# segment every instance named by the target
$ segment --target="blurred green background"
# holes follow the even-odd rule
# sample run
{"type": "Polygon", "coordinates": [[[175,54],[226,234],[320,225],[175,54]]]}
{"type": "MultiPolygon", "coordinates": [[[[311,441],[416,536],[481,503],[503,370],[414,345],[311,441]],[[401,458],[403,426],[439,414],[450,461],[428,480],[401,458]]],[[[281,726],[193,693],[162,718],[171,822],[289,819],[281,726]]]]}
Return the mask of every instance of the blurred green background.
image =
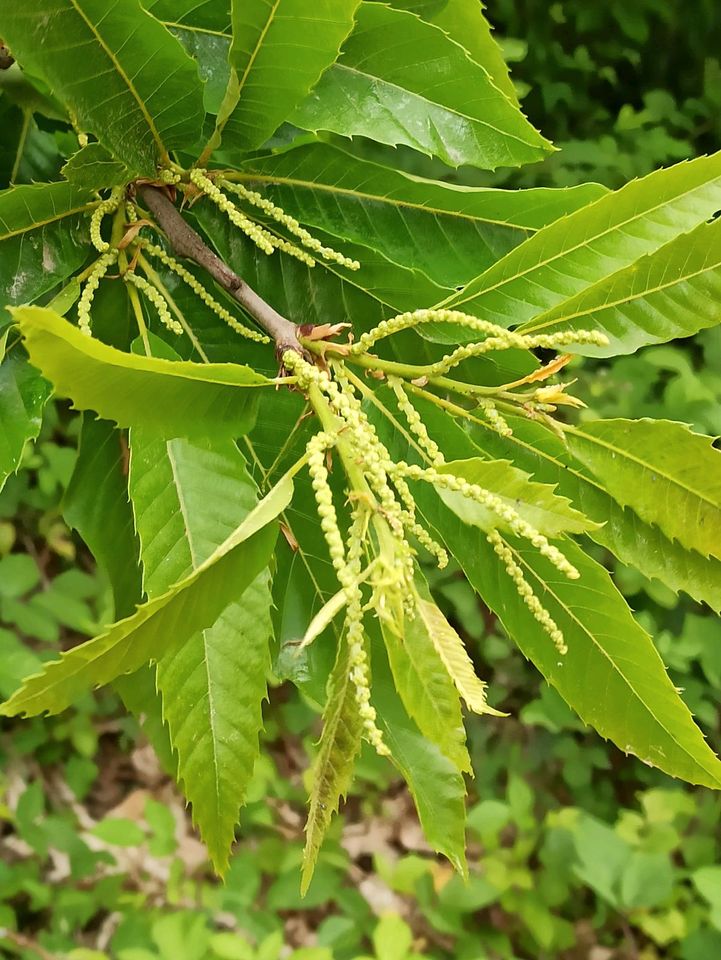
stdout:
{"type": "MultiPolygon", "coordinates": [[[[385,763],[364,752],[353,792],[333,828],[308,897],[301,901],[298,888],[307,769],[318,727],[318,716],[287,686],[273,689],[264,741],[227,883],[214,882],[181,800],[153,754],[112,693],[88,698],[77,708],[51,720],[1,721],[0,744],[0,956],[78,960],[410,960],[416,956],[468,960],[654,960],[710,960],[721,955],[721,797],[682,786],[612,748],[586,729],[497,630],[454,570],[435,575],[436,593],[464,635],[482,676],[492,678],[492,695],[513,713],[505,720],[470,718],[469,728],[476,778],[470,785],[468,836],[472,878],[466,886],[425,845],[408,796],[385,763]]],[[[496,0],[488,5],[528,115],[562,150],[541,165],[478,180],[508,186],[557,185],[596,179],[613,187],[657,167],[721,147],[721,18],[716,0],[576,0],[548,5],[528,0],[496,0]]],[[[85,550],[61,519],[60,507],[76,458],[77,421],[59,403],[50,409],[41,435],[0,497],[0,696],[60,647],[93,633],[108,613],[108,591],[85,550]]],[[[575,368],[588,416],[667,417],[721,435],[721,335],[709,331],[693,340],[656,347],[617,362],[575,368]]],[[[646,626],[714,748],[721,749],[721,620],[632,570],[615,566],[617,582],[646,626]]],[[[75,144],[50,121],[32,119],[0,93],[0,175],[2,185],[53,176],[75,144]],[[1,149],[22,142],[22,151],[1,149]]],[[[401,162],[437,176],[456,175],[399,151],[401,162]]]]}

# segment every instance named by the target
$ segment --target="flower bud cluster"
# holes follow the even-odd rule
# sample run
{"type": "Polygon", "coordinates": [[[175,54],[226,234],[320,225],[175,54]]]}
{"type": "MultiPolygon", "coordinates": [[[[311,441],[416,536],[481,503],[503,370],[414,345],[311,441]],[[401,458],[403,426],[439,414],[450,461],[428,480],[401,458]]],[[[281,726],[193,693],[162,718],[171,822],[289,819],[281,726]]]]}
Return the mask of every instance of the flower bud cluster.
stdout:
{"type": "Polygon", "coordinates": [[[129,282],[143,293],[148,300],[156,309],[160,320],[169,331],[179,335],[183,334],[183,328],[179,321],[172,316],[169,305],[161,293],[149,282],[132,271],[127,271],[124,275],[125,282],[129,282]]]}
{"type": "Polygon", "coordinates": [[[91,306],[101,280],[106,274],[111,265],[117,260],[118,254],[117,249],[108,249],[96,262],[84,286],[78,302],[77,314],[79,328],[86,336],[91,336],[91,306]]]}
{"type": "Polygon", "coordinates": [[[360,269],[360,263],[347,257],[331,248],[325,246],[308,231],[301,226],[299,222],[270,200],[264,197],[256,191],[248,189],[244,185],[223,180],[221,182],[224,189],[234,192],[282,225],[292,234],[300,240],[301,244],[321,257],[326,260],[334,262],[353,271],[360,269]]]}
{"type": "Polygon", "coordinates": [[[518,593],[534,617],[551,639],[560,655],[566,655],[568,648],[562,632],[531,588],[525,578],[523,571],[514,558],[512,549],[506,543],[496,529],[487,535],[487,539],[504,565],[507,573],[514,583],[518,593]]]}
{"type": "Polygon", "coordinates": [[[483,398],[479,400],[479,405],[486,419],[491,427],[502,437],[511,437],[513,432],[506,421],[498,411],[496,405],[489,398],[483,398]]]}
{"type": "Polygon", "coordinates": [[[102,238],[101,230],[102,222],[106,215],[113,213],[119,207],[122,197],[122,191],[119,189],[114,189],[108,199],[101,201],[95,209],[92,215],[90,225],[90,234],[91,242],[99,252],[106,253],[110,248],[110,244],[102,238]]]}
{"type": "Polygon", "coordinates": [[[237,333],[251,340],[261,343],[269,343],[270,339],[264,334],[245,326],[228,310],[217,301],[196,277],[175,258],[169,254],[161,246],[145,241],[142,248],[161,262],[176,274],[199,298],[208,307],[237,333]]]}
{"type": "Polygon", "coordinates": [[[162,169],[159,174],[159,180],[163,183],[169,185],[174,185],[180,182],[181,178],[180,174],[168,168],[162,169]]]}

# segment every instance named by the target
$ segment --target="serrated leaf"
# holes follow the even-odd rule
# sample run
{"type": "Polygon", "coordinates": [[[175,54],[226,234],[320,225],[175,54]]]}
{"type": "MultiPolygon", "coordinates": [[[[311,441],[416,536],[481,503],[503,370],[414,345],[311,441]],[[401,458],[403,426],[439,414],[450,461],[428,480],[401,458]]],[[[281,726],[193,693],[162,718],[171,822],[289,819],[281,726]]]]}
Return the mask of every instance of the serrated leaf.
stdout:
{"type": "Polygon", "coordinates": [[[450,289],[468,281],[535,230],[603,195],[605,188],[592,183],[565,190],[546,188],[513,191],[471,187],[420,178],[355,156],[330,144],[308,144],[277,154],[249,160],[241,165],[242,176],[300,221],[340,239],[372,247],[401,267],[419,269],[436,283],[450,289]]]}
{"type": "Polygon", "coordinates": [[[24,336],[32,362],[50,380],[58,394],[70,397],[77,409],[89,410],[124,427],[140,426],[163,437],[239,436],[251,428],[255,418],[259,388],[272,382],[248,367],[237,364],[201,364],[128,354],[85,335],[77,328],[50,310],[34,307],[22,307],[12,311],[24,336]]]}
{"type": "Polygon", "coordinates": [[[688,336],[719,323],[721,319],[721,220],[717,219],[710,224],[704,223],[689,234],[685,234],[563,303],[559,306],[538,316],[523,326],[523,332],[554,333],[563,330],[593,329],[604,333],[610,341],[606,347],[584,346],[579,352],[589,355],[605,357],[631,353],[643,346],[688,336]]]}
{"type": "Polygon", "coordinates": [[[416,601],[416,609],[425,626],[448,673],[468,708],[477,714],[505,715],[487,705],[486,697],[486,685],[477,675],[472,662],[461,639],[432,599],[425,582],[417,583],[419,594],[416,601]]]}
{"type": "Polygon", "coordinates": [[[63,166],[61,172],[65,178],[76,186],[91,191],[98,191],[106,188],[125,185],[132,178],[130,173],[123,163],[115,159],[103,145],[97,142],[93,142],[81,147],[63,166]]]}
{"type": "Polygon", "coordinates": [[[360,749],[362,729],[355,690],[350,679],[351,668],[348,644],[342,640],[338,644],[337,659],[328,681],[326,706],[323,715],[323,727],[313,768],[308,814],[305,830],[306,838],[303,856],[301,892],[304,896],[311,882],[318,854],[333,815],[338,809],[341,798],[345,797],[350,786],[356,757],[360,749]]]}
{"type": "Polygon", "coordinates": [[[260,147],[308,93],[324,71],[337,59],[341,45],[353,27],[353,18],[360,0],[320,0],[314,4],[311,17],[306,0],[233,0],[231,7],[233,38],[229,58],[233,72],[233,95],[235,103],[224,131],[224,146],[247,152],[260,147]]]}
{"type": "Polygon", "coordinates": [[[692,432],[686,425],[665,420],[633,420],[615,419],[593,421],[568,430],[569,447],[574,456],[590,469],[620,505],[630,507],[645,522],[657,525],[668,538],[703,555],[721,558],[721,452],[713,447],[713,439],[692,432]]]}
{"type": "MultiPolygon", "coordinates": [[[[481,419],[472,424],[472,440],[487,456],[502,457],[512,456],[515,462],[540,480],[558,485],[559,492],[570,498],[590,519],[598,523],[588,534],[593,540],[610,550],[622,562],[635,568],[645,576],[663,583],[675,592],[684,591],[695,600],[706,603],[717,612],[721,612],[721,561],[684,548],[664,535],[658,526],[646,523],[631,510],[622,508],[610,495],[601,482],[574,460],[563,441],[540,424],[520,417],[508,417],[513,436],[502,438],[481,419]]],[[[424,418],[437,415],[432,411],[423,409],[424,418]]]]}
{"type": "Polygon", "coordinates": [[[453,2],[439,3],[435,0],[390,0],[390,5],[396,8],[409,11],[444,30],[454,41],[464,47],[474,61],[485,69],[496,87],[513,103],[518,105],[518,98],[501,50],[493,38],[491,28],[484,14],[484,5],[478,0],[453,0],[453,2]]]}
{"type": "Polygon", "coordinates": [[[381,621],[383,637],[396,688],[406,710],[424,736],[438,747],[460,772],[471,772],[472,768],[465,744],[465,733],[458,692],[444,665],[424,618],[417,616],[412,619],[406,617],[401,637],[392,627],[381,621]]]}
{"type": "Polygon", "coordinates": [[[492,83],[488,73],[442,30],[410,13],[375,3],[362,3],[358,10],[356,27],[343,48],[340,60],[327,71],[307,99],[288,117],[292,124],[311,131],[326,130],[349,137],[362,136],[394,146],[402,144],[438,158],[452,167],[468,164],[487,169],[539,161],[552,148],[504,94],[492,83]]]}
{"type": "Polygon", "coordinates": [[[77,188],[67,183],[57,183],[18,186],[0,192],[0,308],[10,305],[33,301],[69,276],[81,266],[87,255],[87,237],[84,217],[97,203],[88,191],[77,188]]]}
{"type": "Polygon", "coordinates": [[[589,289],[712,218],[721,205],[721,152],[657,171],[599,199],[538,232],[468,284],[465,289],[444,301],[443,306],[457,308],[508,327],[530,321],[589,289]]]}
{"type": "Polygon", "coordinates": [[[7,716],[62,712],[85,691],[112,681],[117,677],[135,671],[146,663],[157,660],[176,644],[181,644],[195,633],[211,626],[228,606],[242,595],[243,591],[268,564],[275,543],[277,528],[273,521],[289,502],[293,491],[292,479],[287,474],[257,506],[235,532],[208,559],[168,592],[140,606],[134,615],[113,625],[107,632],[62,654],[60,659],[47,664],[42,673],[27,679],[22,687],[0,709],[0,714],[7,716]]]}
{"type": "Polygon", "coordinates": [[[0,491],[9,476],[17,470],[27,441],[37,437],[41,427],[44,406],[50,394],[49,385],[17,350],[0,360],[0,491]]]}
{"type": "MultiPolygon", "coordinates": [[[[266,677],[270,667],[270,576],[265,569],[246,587],[241,600],[230,604],[212,626],[193,635],[164,654],[157,662],[157,686],[163,697],[163,713],[178,760],[178,777],[183,781],[185,795],[192,805],[193,817],[219,874],[225,871],[239,813],[259,750],[258,736],[262,723],[261,703],[266,694],[266,677]]],[[[191,573],[239,526],[257,502],[256,488],[247,473],[245,461],[232,441],[207,443],[147,438],[140,429],[131,431],[130,491],[141,545],[145,589],[150,599],[163,594],[171,585],[191,573]]]]}
{"type": "Polygon", "coordinates": [[[175,38],[156,19],[145,12],[137,0],[37,0],[30,6],[12,5],[3,11],[2,32],[20,63],[48,81],[54,92],[72,109],[81,125],[135,172],[154,177],[158,162],[167,162],[169,150],[189,147],[199,139],[203,120],[202,90],[195,65],[175,38]]]}
{"type": "Polygon", "coordinates": [[[434,743],[423,736],[407,714],[396,691],[382,640],[372,630],[372,702],[377,712],[378,723],[391,754],[391,759],[405,780],[411,792],[426,839],[432,848],[446,857],[460,874],[467,875],[465,852],[465,823],[466,819],[464,778],[457,768],[434,743]]]}
{"type": "Polygon", "coordinates": [[[570,582],[537,552],[525,543],[513,543],[514,555],[529,583],[562,631],[569,651],[561,657],[549,637],[538,625],[519,596],[504,567],[481,535],[471,542],[459,538],[457,530],[446,529],[447,541],[476,590],[496,613],[509,634],[582,719],[625,752],[634,754],[646,763],[685,781],[721,789],[721,766],[666,673],[665,667],[648,634],[637,624],[621,594],[616,590],[607,572],[569,540],[562,550],[582,575],[578,581],[570,582]]]}
{"type": "MultiPolygon", "coordinates": [[[[573,507],[568,499],[557,495],[553,487],[533,480],[528,475],[507,460],[484,460],[477,457],[465,460],[451,460],[435,468],[439,473],[452,475],[476,485],[500,498],[505,505],[514,509],[520,517],[546,536],[554,538],[564,533],[584,533],[595,525],[573,507]]],[[[466,523],[476,525],[487,531],[497,528],[505,529],[508,525],[492,510],[458,492],[439,486],[438,493],[449,508],[466,523]]]]}

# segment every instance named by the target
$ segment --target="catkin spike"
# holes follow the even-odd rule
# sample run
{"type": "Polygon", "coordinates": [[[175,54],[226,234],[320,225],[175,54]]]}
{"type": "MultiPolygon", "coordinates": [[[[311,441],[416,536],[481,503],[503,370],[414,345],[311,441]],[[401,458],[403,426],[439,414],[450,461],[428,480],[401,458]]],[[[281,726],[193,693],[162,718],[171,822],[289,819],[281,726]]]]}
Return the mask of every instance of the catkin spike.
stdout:
{"type": "Polygon", "coordinates": [[[388,377],[388,382],[396,396],[399,408],[405,417],[410,429],[418,440],[419,444],[433,464],[437,466],[444,463],[444,458],[437,444],[431,439],[418,411],[417,411],[402,385],[401,380],[395,377],[388,377]]]}
{"type": "Polygon", "coordinates": [[[195,168],[190,171],[190,181],[203,193],[227,216],[229,220],[251,239],[260,250],[269,255],[273,253],[274,247],[267,232],[261,227],[242,213],[236,206],[200,168],[195,168]]]}
{"type": "Polygon", "coordinates": [[[243,324],[228,310],[217,301],[196,277],[175,258],[158,245],[144,241],[143,248],[152,256],[159,260],[185,282],[201,301],[234,330],[241,335],[256,342],[269,343],[271,339],[260,332],[247,327],[243,324]]]}
{"type": "Polygon", "coordinates": [[[479,400],[479,405],[490,426],[500,435],[504,437],[508,437],[512,436],[513,432],[508,424],[498,411],[494,403],[485,397],[479,400]]]}
{"type": "Polygon", "coordinates": [[[504,564],[506,571],[513,581],[520,596],[536,620],[550,637],[560,655],[565,655],[568,651],[563,634],[525,579],[523,571],[514,558],[512,549],[505,542],[496,529],[487,535],[487,539],[500,559],[504,564]]]}
{"type": "Polygon", "coordinates": [[[97,250],[101,253],[107,252],[110,248],[110,244],[102,238],[101,230],[102,222],[106,215],[113,213],[119,206],[122,199],[122,189],[116,187],[112,192],[109,198],[100,202],[93,212],[90,224],[90,235],[91,241],[97,250]]]}
{"type": "Polygon", "coordinates": [[[118,259],[118,249],[108,249],[97,261],[86,282],[78,302],[77,312],[79,329],[87,336],[91,336],[91,308],[94,297],[102,279],[106,274],[111,265],[118,259]]]}
{"type": "Polygon", "coordinates": [[[173,317],[167,302],[161,293],[149,282],[132,271],[127,271],[124,276],[125,281],[129,282],[143,293],[150,302],[156,309],[160,320],[168,330],[178,335],[183,334],[183,328],[179,321],[173,317]]]}
{"type": "Polygon", "coordinates": [[[273,202],[256,191],[250,190],[242,184],[223,180],[222,187],[235,193],[270,216],[300,240],[301,244],[326,260],[335,262],[353,271],[360,269],[360,263],[347,257],[331,248],[325,246],[296,220],[273,202]]]}

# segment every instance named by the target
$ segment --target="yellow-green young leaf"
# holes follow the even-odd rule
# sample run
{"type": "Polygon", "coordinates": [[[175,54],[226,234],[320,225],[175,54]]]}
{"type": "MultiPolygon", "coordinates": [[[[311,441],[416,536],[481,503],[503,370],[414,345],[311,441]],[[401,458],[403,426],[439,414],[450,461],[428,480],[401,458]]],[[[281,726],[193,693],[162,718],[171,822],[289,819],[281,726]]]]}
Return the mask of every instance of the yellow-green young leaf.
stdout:
{"type": "MultiPolygon", "coordinates": [[[[597,525],[574,508],[568,499],[555,493],[555,487],[532,480],[530,475],[519,469],[507,460],[484,460],[480,458],[450,461],[436,468],[439,473],[453,475],[485,489],[499,497],[505,505],[513,509],[526,521],[545,536],[556,537],[564,533],[584,533],[597,525]]],[[[459,493],[439,486],[438,491],[443,500],[464,522],[478,526],[487,531],[495,528],[506,529],[507,525],[494,511],[459,493]]]]}
{"type": "Polygon", "coordinates": [[[454,167],[467,163],[486,169],[517,165],[542,159],[552,148],[507,97],[493,83],[485,69],[470,58],[465,50],[441,29],[404,10],[396,10],[379,3],[361,3],[355,29],[344,45],[339,61],[327,70],[308,98],[289,117],[290,122],[310,131],[326,130],[349,137],[362,136],[395,146],[400,143],[437,158],[454,167]]]}
{"type": "MultiPolygon", "coordinates": [[[[266,695],[266,678],[270,668],[271,605],[270,576],[266,568],[246,587],[241,599],[228,605],[213,625],[188,637],[184,643],[167,651],[157,662],[157,685],[163,699],[163,714],[178,761],[178,774],[198,828],[219,874],[225,871],[239,813],[259,750],[258,735],[262,725],[261,703],[266,695]]],[[[193,442],[181,439],[159,440],[131,430],[130,492],[140,543],[146,593],[152,600],[201,565],[239,526],[257,503],[257,493],[240,452],[232,441],[193,442]]]]}
{"type": "Polygon", "coordinates": [[[689,234],[684,234],[630,266],[614,274],[524,325],[523,332],[554,333],[563,330],[593,329],[603,332],[611,342],[606,346],[581,345],[577,352],[585,355],[608,356],[631,353],[643,346],[688,336],[721,322],[721,220],[717,219],[710,223],[703,223],[689,234]]]}
{"type": "Polygon", "coordinates": [[[323,715],[323,727],[313,768],[308,815],[305,829],[306,839],[303,857],[301,891],[304,895],[311,882],[318,854],[333,814],[337,812],[341,797],[345,797],[351,783],[354,764],[361,745],[361,725],[355,689],[350,679],[351,668],[348,644],[341,638],[335,664],[328,681],[326,706],[323,715]]]}
{"type": "Polygon", "coordinates": [[[229,91],[235,105],[225,128],[229,138],[225,145],[248,152],[261,146],[309,92],[325,70],[337,59],[341,45],[353,27],[353,19],[360,0],[316,0],[310,13],[307,0],[233,0],[231,7],[233,37],[229,57],[233,74],[229,91]]]}
{"type": "Polygon", "coordinates": [[[568,652],[560,656],[552,640],[538,624],[519,595],[506,570],[480,530],[465,526],[428,490],[417,498],[423,516],[435,527],[461,565],[472,585],[501,621],[506,631],[581,718],[626,753],[631,753],[668,774],[698,784],[721,789],[721,763],[710,748],[671,681],[651,638],[634,619],[625,601],[602,566],[593,561],[571,540],[564,541],[563,552],[580,573],[580,580],[570,581],[525,541],[508,540],[529,584],[564,634],[568,652]]]}
{"type": "MultiPolygon", "coordinates": [[[[373,248],[401,267],[420,270],[436,283],[450,289],[468,281],[539,228],[605,194],[607,189],[595,183],[566,189],[541,188],[510,190],[471,187],[420,178],[355,156],[331,144],[317,143],[246,161],[237,177],[255,186],[301,222],[345,241],[373,248]]],[[[365,264],[357,280],[362,282],[365,264]]]]}
{"type": "Polygon", "coordinates": [[[371,623],[372,645],[372,680],[371,699],[377,713],[378,723],[391,754],[391,759],[407,783],[414,801],[425,836],[431,848],[447,857],[457,871],[466,877],[467,871],[465,852],[466,792],[464,778],[454,763],[448,759],[436,744],[421,734],[413,721],[408,715],[399,697],[389,665],[386,650],[375,626],[371,623]]]}
{"type": "Polygon", "coordinates": [[[601,282],[712,218],[721,205],[721,152],[657,171],[634,181],[541,230],[468,284],[463,290],[444,301],[442,306],[457,308],[508,327],[528,322],[601,282]]]}
{"type": "Polygon", "coordinates": [[[82,128],[92,133],[116,156],[136,172],[153,178],[158,162],[167,162],[169,149],[192,147],[200,137],[203,119],[202,89],[195,64],[165,27],[142,9],[138,0],[33,0],[33,4],[5,4],[2,15],[2,35],[21,64],[47,80],[51,88],[72,110],[82,128]]]}
{"type": "Polygon", "coordinates": [[[17,186],[0,192],[0,313],[5,306],[34,301],[69,276],[80,267],[87,256],[87,235],[84,217],[98,202],[88,191],[67,183],[53,183],[17,186]]]}
{"type": "Polygon", "coordinates": [[[113,625],[107,632],[62,654],[60,659],[47,664],[41,673],[27,679],[21,688],[0,708],[0,713],[7,716],[58,713],[70,706],[78,696],[95,687],[108,683],[120,675],[133,672],[148,662],[158,660],[166,651],[212,625],[231,602],[239,599],[245,589],[268,564],[276,541],[277,525],[272,522],[289,503],[293,489],[292,481],[287,474],[257,506],[228,540],[191,574],[166,593],[140,606],[134,615],[113,625]]]}
{"type": "Polygon", "coordinates": [[[419,595],[416,601],[416,609],[425,626],[448,673],[469,709],[478,714],[490,714],[496,716],[507,716],[488,705],[486,698],[486,683],[480,680],[460,637],[446,619],[442,612],[430,598],[419,595]]]}
{"type": "Polygon", "coordinates": [[[50,381],[59,395],[71,398],[77,409],[94,411],[100,416],[125,427],[140,426],[163,437],[239,436],[248,431],[255,420],[259,388],[272,382],[248,367],[236,364],[200,364],[184,361],[174,361],[125,353],[87,336],[74,326],[50,310],[34,307],[22,307],[12,310],[22,332],[32,362],[50,381]]]}
{"type": "Polygon", "coordinates": [[[472,768],[465,744],[465,732],[458,693],[437,650],[424,620],[417,616],[412,619],[406,618],[402,637],[390,626],[381,620],[383,637],[396,688],[406,710],[424,736],[437,746],[460,772],[471,772],[472,768]]]}
{"type": "Polygon", "coordinates": [[[569,446],[574,456],[591,470],[618,503],[630,507],[645,522],[657,525],[667,537],[705,556],[721,557],[721,451],[714,448],[712,439],[692,432],[686,425],[664,420],[633,420],[616,419],[593,421],[568,431],[569,446]]]}

